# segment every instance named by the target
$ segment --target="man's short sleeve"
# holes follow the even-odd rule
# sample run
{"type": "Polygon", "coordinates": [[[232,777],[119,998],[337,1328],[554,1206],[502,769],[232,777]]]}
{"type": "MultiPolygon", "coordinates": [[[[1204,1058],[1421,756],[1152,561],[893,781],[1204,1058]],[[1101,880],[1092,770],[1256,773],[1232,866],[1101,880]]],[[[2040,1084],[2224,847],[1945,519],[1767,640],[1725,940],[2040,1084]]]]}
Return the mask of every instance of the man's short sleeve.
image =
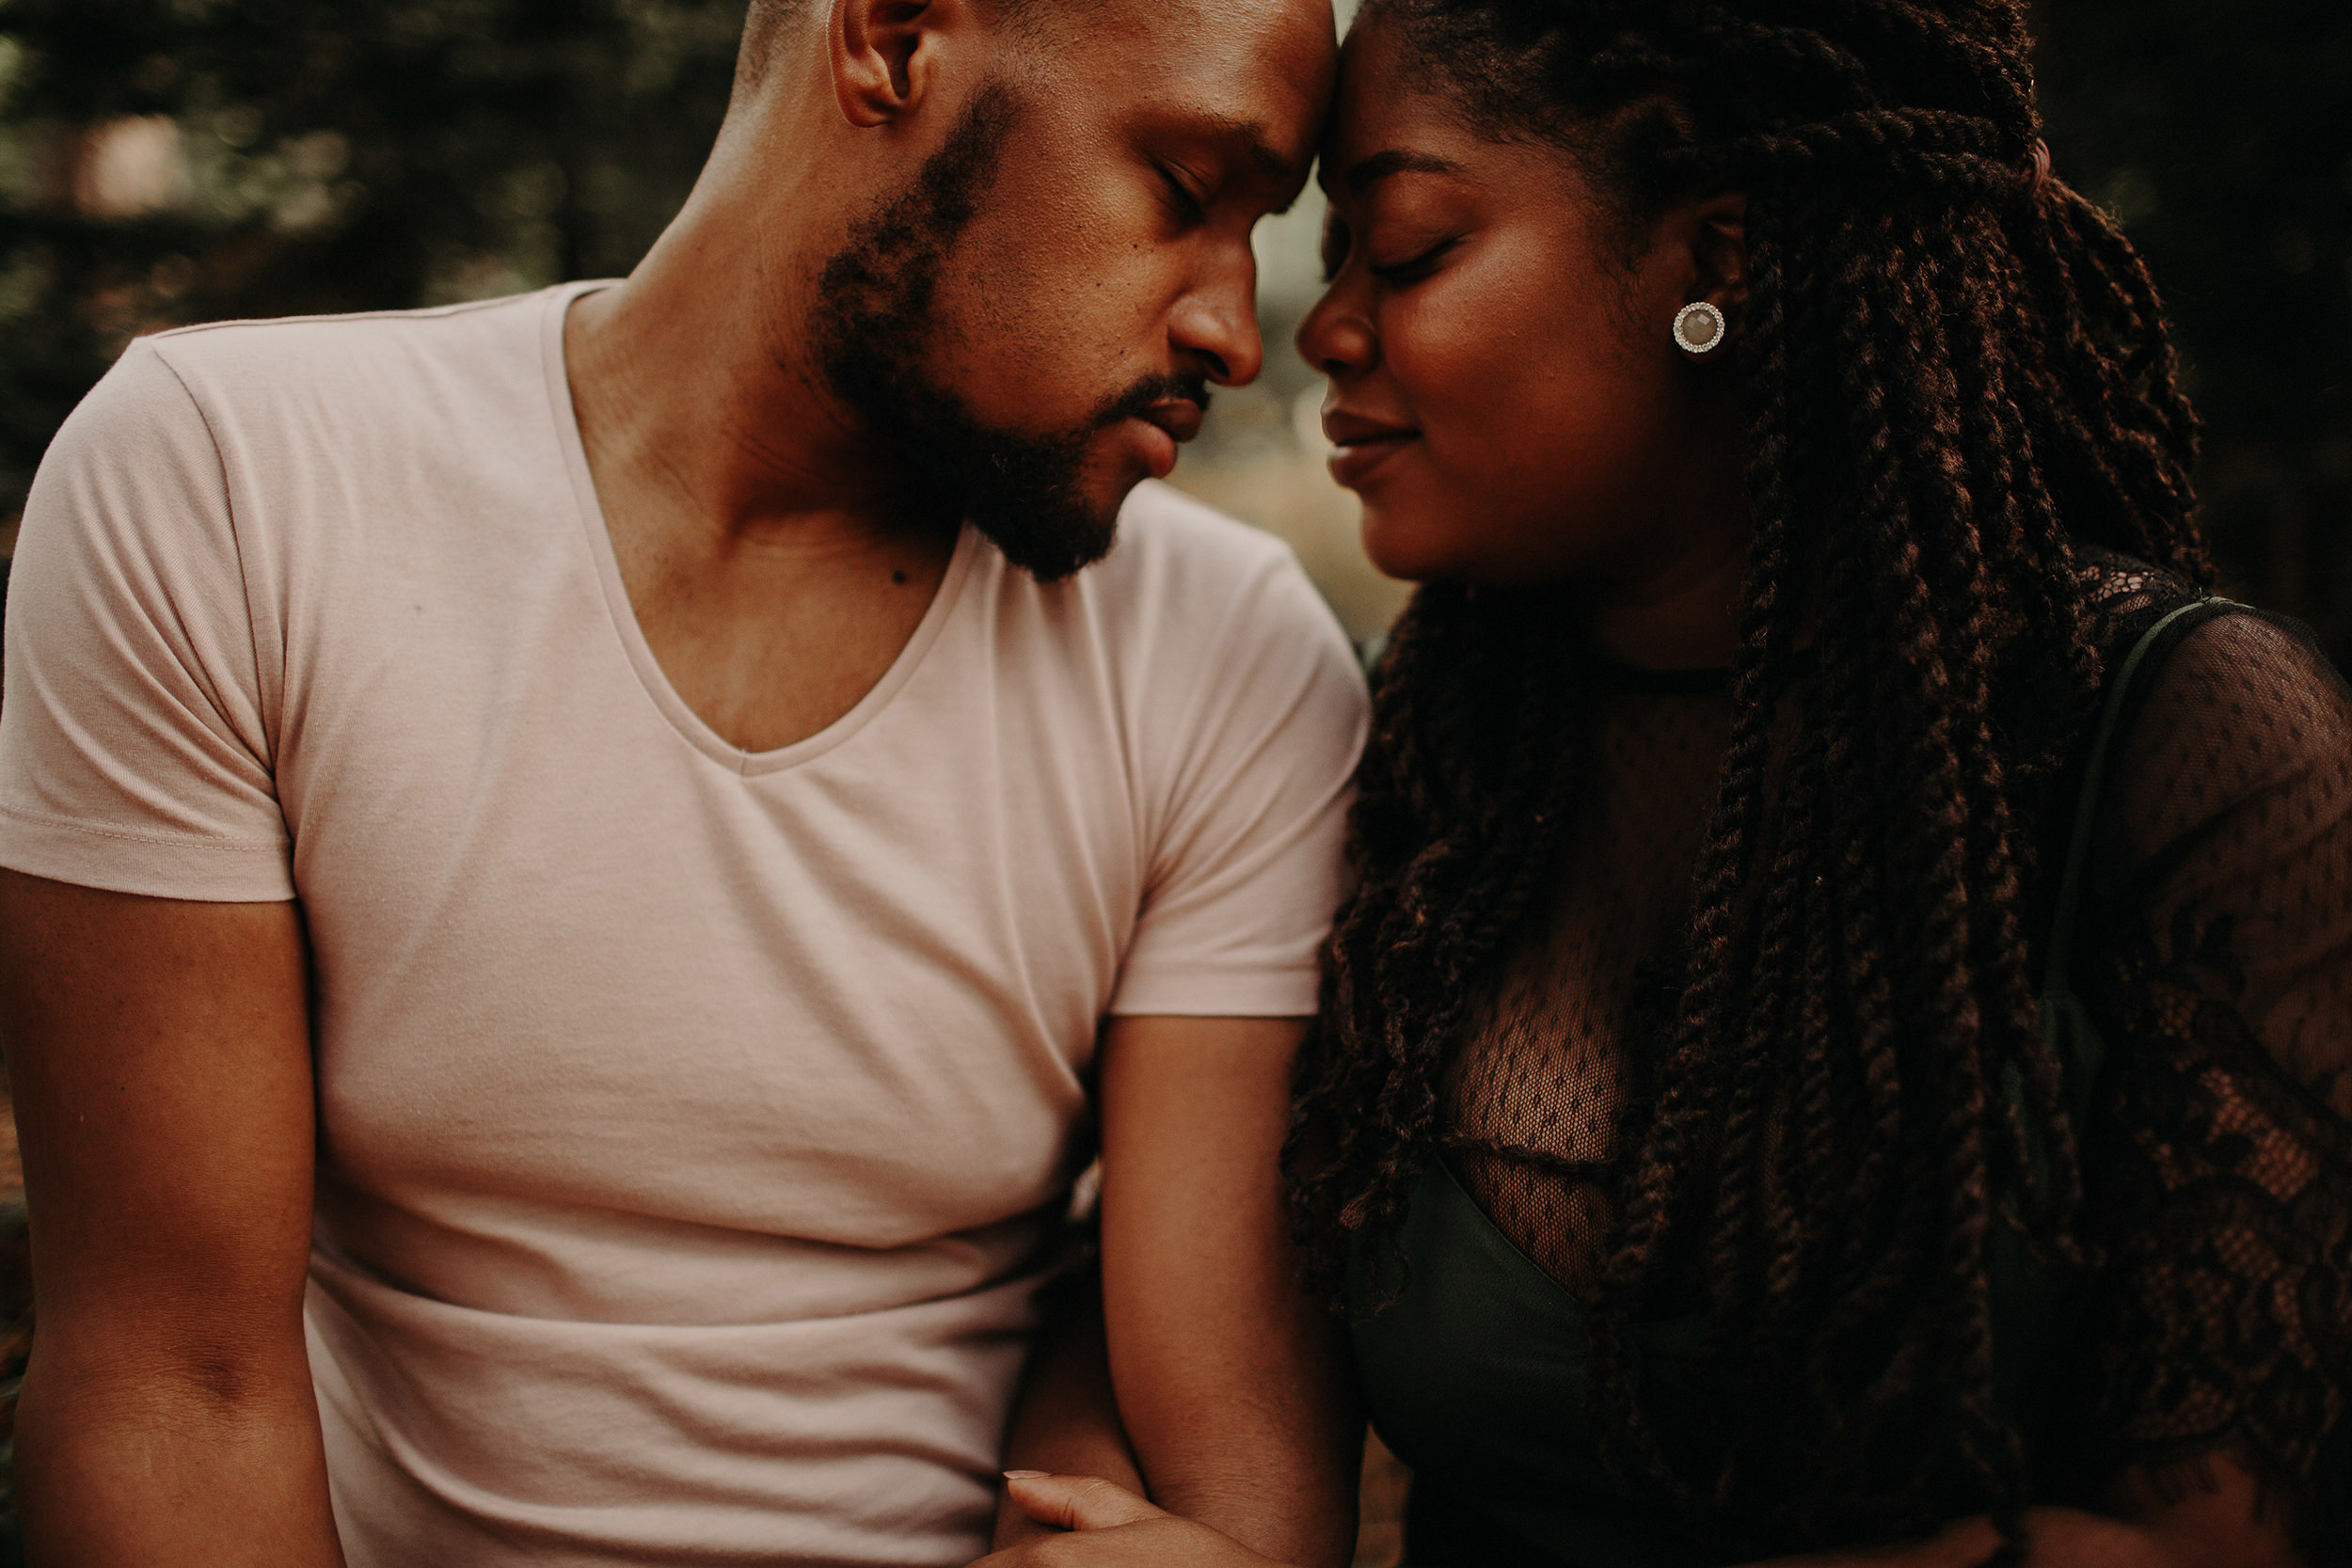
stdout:
{"type": "Polygon", "coordinates": [[[1173,786],[1161,818],[1144,905],[1109,1011],[1119,1015],[1304,1016],[1316,1010],[1320,952],[1340,895],[1345,818],[1369,716],[1364,681],[1346,639],[1287,551],[1257,572],[1232,603],[1173,734],[1182,749],[1168,760],[1173,786]]]}
{"type": "Polygon", "coordinates": [[[155,346],[135,342],[61,429],[43,460],[27,502],[8,589],[4,700],[0,700],[0,866],[56,880],[148,895],[208,901],[274,901],[293,896],[286,829],[277,798],[251,608],[222,457],[203,413],[155,346]]]}

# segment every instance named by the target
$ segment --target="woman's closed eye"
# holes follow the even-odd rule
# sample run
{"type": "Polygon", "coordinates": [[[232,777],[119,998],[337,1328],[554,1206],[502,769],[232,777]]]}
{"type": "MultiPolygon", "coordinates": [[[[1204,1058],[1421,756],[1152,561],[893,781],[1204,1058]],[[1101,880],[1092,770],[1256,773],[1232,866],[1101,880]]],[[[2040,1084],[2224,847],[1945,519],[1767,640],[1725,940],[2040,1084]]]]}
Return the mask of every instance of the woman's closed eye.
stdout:
{"type": "MultiPolygon", "coordinates": [[[[1401,237],[1396,245],[1367,244],[1366,271],[1382,282],[1393,284],[1415,282],[1432,274],[1443,258],[1460,243],[1460,235],[1446,234],[1432,238],[1422,236],[1401,237]],[[1396,260],[1377,259],[1383,250],[1394,255],[1396,260]]],[[[1355,247],[1355,239],[1345,225],[1334,214],[1327,218],[1320,247],[1325,285],[1334,283],[1355,247]]]]}
{"type": "Polygon", "coordinates": [[[1446,236],[1409,251],[1400,259],[1391,261],[1368,259],[1367,269],[1375,277],[1389,283],[1410,283],[1430,276],[1443,259],[1459,242],[1455,236],[1446,236]]]}

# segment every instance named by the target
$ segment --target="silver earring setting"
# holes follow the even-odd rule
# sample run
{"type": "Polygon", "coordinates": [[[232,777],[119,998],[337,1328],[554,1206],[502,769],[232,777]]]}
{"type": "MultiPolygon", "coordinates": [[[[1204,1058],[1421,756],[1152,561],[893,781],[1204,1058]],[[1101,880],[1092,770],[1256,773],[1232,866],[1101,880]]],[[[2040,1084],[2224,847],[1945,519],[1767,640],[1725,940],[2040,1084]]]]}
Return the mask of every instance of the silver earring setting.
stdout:
{"type": "Polygon", "coordinates": [[[1727,325],[1724,313],[1713,303],[1697,301],[1687,305],[1677,313],[1673,325],[1673,336],[1677,346],[1694,357],[1709,354],[1724,341],[1727,325]]]}

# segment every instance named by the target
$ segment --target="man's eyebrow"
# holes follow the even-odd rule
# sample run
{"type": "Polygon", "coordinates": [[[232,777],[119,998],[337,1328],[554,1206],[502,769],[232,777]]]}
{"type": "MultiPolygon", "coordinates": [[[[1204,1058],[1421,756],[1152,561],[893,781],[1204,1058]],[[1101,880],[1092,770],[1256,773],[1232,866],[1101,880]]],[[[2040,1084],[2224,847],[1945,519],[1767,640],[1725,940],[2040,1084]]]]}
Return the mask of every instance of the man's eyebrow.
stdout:
{"type": "Polygon", "coordinates": [[[1218,136],[1232,145],[1267,182],[1287,190],[1302,184],[1311,154],[1295,159],[1273,145],[1261,122],[1218,117],[1214,121],[1218,136]]]}
{"type": "Polygon", "coordinates": [[[1359,195],[1375,182],[1397,173],[1409,172],[1445,174],[1459,172],[1460,166],[1442,157],[1401,149],[1391,149],[1369,155],[1345,170],[1343,182],[1351,194],[1359,195]]]}

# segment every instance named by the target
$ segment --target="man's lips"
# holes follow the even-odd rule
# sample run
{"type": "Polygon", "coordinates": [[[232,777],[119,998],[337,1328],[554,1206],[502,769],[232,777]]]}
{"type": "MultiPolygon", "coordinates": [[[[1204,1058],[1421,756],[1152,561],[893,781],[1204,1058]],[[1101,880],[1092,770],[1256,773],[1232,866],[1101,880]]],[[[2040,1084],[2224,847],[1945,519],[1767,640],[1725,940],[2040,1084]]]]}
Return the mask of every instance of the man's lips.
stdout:
{"type": "Polygon", "coordinates": [[[1145,436],[1148,467],[1154,478],[1165,479],[1175,467],[1178,444],[1191,441],[1200,432],[1204,415],[1202,405],[1188,399],[1172,397],[1151,404],[1131,417],[1155,433],[1145,436]]]}
{"type": "Polygon", "coordinates": [[[1146,407],[1137,417],[1164,430],[1178,443],[1189,442],[1199,435],[1205,413],[1200,404],[1189,399],[1176,398],[1160,401],[1146,407]]]}
{"type": "Polygon", "coordinates": [[[1337,483],[1353,488],[1420,435],[1417,429],[1343,409],[1327,409],[1323,416],[1324,431],[1335,447],[1327,463],[1337,483]]]}

